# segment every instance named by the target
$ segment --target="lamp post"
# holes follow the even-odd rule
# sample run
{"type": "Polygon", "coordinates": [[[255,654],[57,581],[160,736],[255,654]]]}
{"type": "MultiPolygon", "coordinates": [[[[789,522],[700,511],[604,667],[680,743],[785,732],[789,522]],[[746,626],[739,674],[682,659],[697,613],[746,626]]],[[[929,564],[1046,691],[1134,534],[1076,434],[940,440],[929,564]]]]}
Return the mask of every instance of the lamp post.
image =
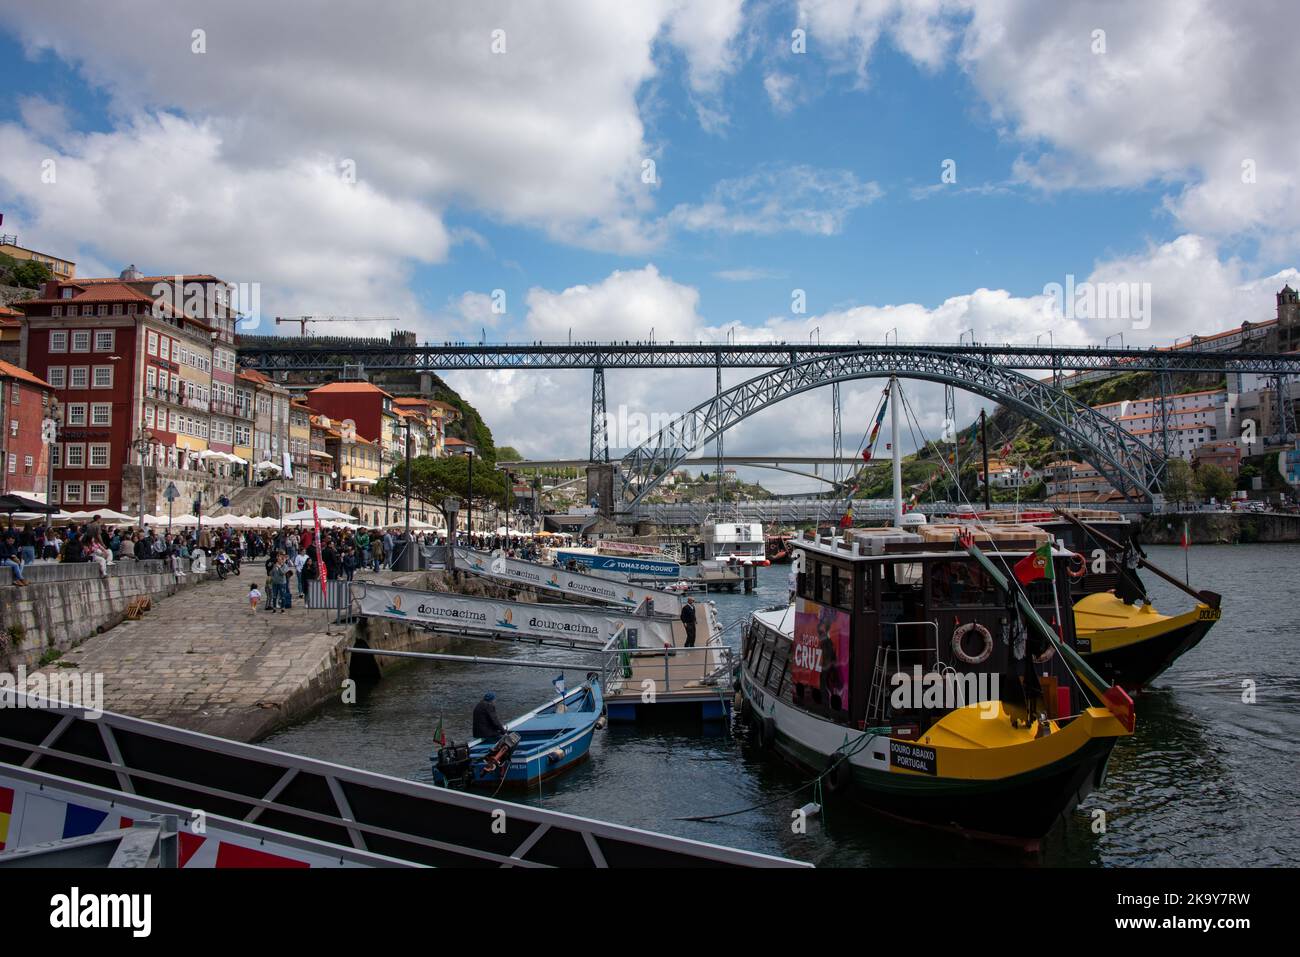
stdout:
{"type": "Polygon", "coordinates": [[[460,505],[459,499],[452,497],[446,497],[443,501],[443,507],[444,517],[447,525],[446,562],[448,569],[455,571],[456,521],[460,505]]]}
{"type": "MultiPolygon", "coordinates": [[[[53,446],[57,441],[58,421],[55,415],[55,408],[51,408],[50,413],[42,422],[42,440],[46,448],[47,476],[47,498],[46,503],[47,507],[53,507],[53,456],[52,452],[53,446]]],[[[46,526],[48,525],[49,516],[54,513],[50,512],[47,516],[46,526]]]]}
{"type": "Polygon", "coordinates": [[[145,455],[149,447],[149,438],[145,428],[142,424],[135,444],[139,459],[140,470],[139,513],[138,519],[140,530],[144,531],[145,503],[145,455]]]}
{"type": "Polygon", "coordinates": [[[411,535],[411,486],[412,476],[411,453],[411,424],[408,416],[406,423],[405,454],[406,464],[405,495],[405,536],[409,546],[411,535]]]}
{"type": "Polygon", "coordinates": [[[471,447],[468,451],[468,471],[467,492],[468,526],[467,531],[468,535],[472,537],[473,533],[473,470],[474,452],[471,447]]]}

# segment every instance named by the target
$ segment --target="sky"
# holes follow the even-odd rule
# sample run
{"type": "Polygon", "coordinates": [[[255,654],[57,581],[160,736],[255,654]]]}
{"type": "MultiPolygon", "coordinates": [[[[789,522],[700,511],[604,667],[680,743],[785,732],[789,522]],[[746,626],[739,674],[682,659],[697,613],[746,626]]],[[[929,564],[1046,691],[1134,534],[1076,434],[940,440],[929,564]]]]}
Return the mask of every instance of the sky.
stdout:
{"type": "MultiPolygon", "coordinates": [[[[386,318],[314,327],[321,334],[380,334],[395,325],[432,342],[594,339],[954,341],[969,329],[977,341],[1158,344],[1274,317],[1274,293],[1296,277],[1300,232],[1300,108],[1289,86],[1291,3],[1269,0],[1246,5],[1196,0],[1046,4],[1032,0],[714,0],[379,2],[348,9],[299,1],[0,3],[0,212],[22,245],[76,261],[79,276],[115,275],[129,263],[149,274],[208,273],[259,290],[259,314],[244,331],[296,335],[272,317],[304,314],[386,318]],[[1131,308],[1112,314],[1065,301],[1060,289],[1117,288],[1133,289],[1131,308]]],[[[571,457],[587,451],[590,373],[500,371],[445,375],[483,413],[497,440],[534,457],[571,457]]],[[[772,406],[728,432],[728,452],[826,454],[832,445],[828,388],[772,406]]],[[[608,373],[608,401],[614,414],[668,417],[710,397],[712,372],[662,371],[608,373]]],[[[844,441],[850,453],[866,431],[883,383],[868,379],[844,387],[844,441]]],[[[944,412],[941,389],[906,385],[924,435],[938,437],[944,412]]],[[[783,492],[812,486],[771,472],[766,484],[783,492]]],[[[962,394],[958,420],[974,416],[980,402],[962,394]]],[[[727,386],[754,374],[731,370],[727,386]]]]}

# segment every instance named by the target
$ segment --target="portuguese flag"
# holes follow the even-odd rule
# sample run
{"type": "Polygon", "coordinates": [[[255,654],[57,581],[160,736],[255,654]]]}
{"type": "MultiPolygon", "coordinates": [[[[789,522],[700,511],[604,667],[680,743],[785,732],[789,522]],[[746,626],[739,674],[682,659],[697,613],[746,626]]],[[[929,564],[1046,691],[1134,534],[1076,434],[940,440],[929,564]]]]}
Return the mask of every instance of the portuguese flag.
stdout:
{"type": "Polygon", "coordinates": [[[1034,552],[1015,564],[1012,568],[1018,583],[1027,584],[1039,579],[1054,580],[1054,575],[1050,543],[1043,543],[1034,552]]]}
{"type": "Polygon", "coordinates": [[[1181,534],[1180,545],[1183,549],[1188,549],[1190,546],[1190,532],[1188,520],[1184,520],[1181,534]]]}
{"type": "Polygon", "coordinates": [[[438,724],[434,734],[435,741],[441,746],[446,747],[446,737],[444,729],[442,716],[440,716],[438,724]]]}

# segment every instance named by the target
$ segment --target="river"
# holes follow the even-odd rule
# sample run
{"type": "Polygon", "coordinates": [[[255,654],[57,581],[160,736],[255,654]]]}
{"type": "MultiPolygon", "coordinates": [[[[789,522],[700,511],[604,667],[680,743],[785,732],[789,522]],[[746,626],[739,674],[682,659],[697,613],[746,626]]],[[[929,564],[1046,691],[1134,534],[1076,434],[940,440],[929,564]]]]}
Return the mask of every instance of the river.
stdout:
{"type": "MultiPolygon", "coordinates": [[[[659,728],[614,725],[596,733],[589,762],[526,798],[530,803],[564,812],[800,859],[824,866],[1036,864],[1093,867],[1160,866],[1262,866],[1300,863],[1300,653],[1300,545],[1194,546],[1189,553],[1192,584],[1223,594],[1223,619],[1139,700],[1137,733],[1117,743],[1106,783],[1055,829],[1037,856],[874,817],[846,799],[832,799],[801,835],[791,832],[791,810],[810,800],[809,791],[788,795],[807,775],[750,745],[744,728],[703,733],[698,722],[659,728]],[[759,809],[713,822],[689,822],[681,818],[755,807],[759,809]],[[1098,834],[1096,810],[1104,811],[1105,829],[1098,834]],[[1242,701],[1247,688],[1254,687],[1254,703],[1242,701]]],[[[357,704],[333,703],[263,742],[269,747],[428,783],[434,731],[441,717],[449,738],[466,739],[472,707],[486,690],[495,690],[502,720],[535,707],[551,693],[548,671],[477,667],[456,663],[413,662],[360,692],[357,704]]],[[[788,565],[763,569],[754,595],[714,595],[724,624],[786,597],[788,565]]],[[[1160,611],[1183,611],[1192,605],[1188,596],[1147,573],[1148,587],[1160,611]]],[[[1185,556],[1178,547],[1148,547],[1152,561],[1181,575],[1185,556]]],[[[495,644],[486,653],[500,656],[537,655],[537,649],[495,644]]],[[[452,652],[485,654],[486,642],[463,641],[452,652]]]]}

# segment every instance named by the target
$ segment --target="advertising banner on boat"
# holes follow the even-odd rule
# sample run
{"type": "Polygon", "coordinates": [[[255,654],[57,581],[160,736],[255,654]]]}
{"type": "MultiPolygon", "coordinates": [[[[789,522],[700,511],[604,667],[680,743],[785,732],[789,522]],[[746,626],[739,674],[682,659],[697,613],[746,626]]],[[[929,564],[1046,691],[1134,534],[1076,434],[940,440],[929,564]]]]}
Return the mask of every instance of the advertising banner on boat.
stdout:
{"type": "Polygon", "coordinates": [[[514,581],[567,596],[594,600],[624,607],[630,611],[638,609],[647,599],[653,600],[655,612],[675,618],[679,616],[683,598],[673,594],[520,560],[507,558],[503,555],[468,549],[456,548],[456,559],[458,568],[469,569],[485,576],[514,581]]]}
{"type": "Polygon", "coordinates": [[[562,564],[572,561],[579,565],[591,570],[608,572],[637,577],[658,577],[676,579],[680,577],[680,564],[670,559],[636,555],[620,555],[600,554],[590,550],[570,549],[562,549],[557,552],[557,557],[562,564]]]}
{"type": "Polygon", "coordinates": [[[490,632],[502,637],[514,636],[546,640],[599,649],[616,637],[622,637],[630,646],[661,648],[672,641],[671,621],[623,615],[613,611],[596,611],[574,607],[508,601],[355,582],[352,595],[359,600],[362,615],[373,617],[386,617],[458,631],[490,632]]]}
{"type": "Polygon", "coordinates": [[[801,598],[797,602],[794,638],[791,663],[791,674],[793,682],[819,691],[823,702],[838,710],[848,710],[850,635],[850,619],[848,613],[835,608],[801,598]]]}

